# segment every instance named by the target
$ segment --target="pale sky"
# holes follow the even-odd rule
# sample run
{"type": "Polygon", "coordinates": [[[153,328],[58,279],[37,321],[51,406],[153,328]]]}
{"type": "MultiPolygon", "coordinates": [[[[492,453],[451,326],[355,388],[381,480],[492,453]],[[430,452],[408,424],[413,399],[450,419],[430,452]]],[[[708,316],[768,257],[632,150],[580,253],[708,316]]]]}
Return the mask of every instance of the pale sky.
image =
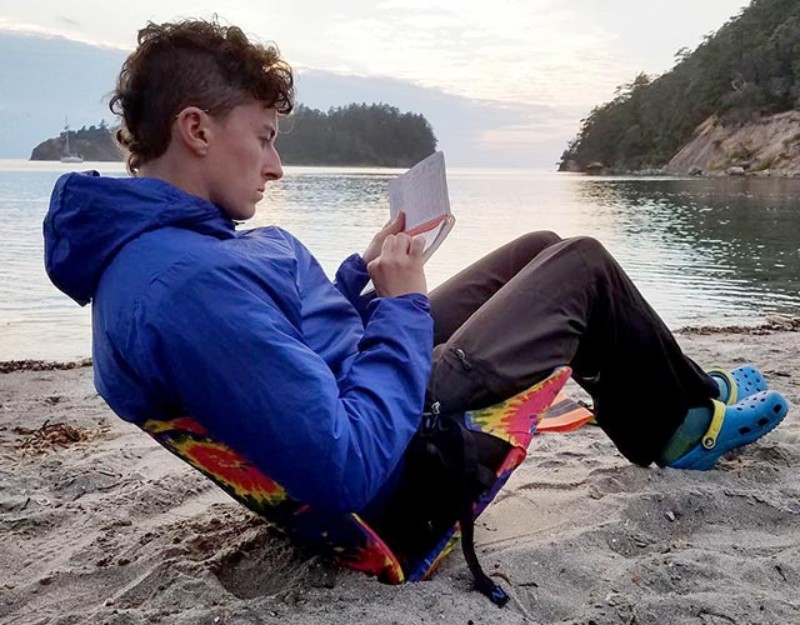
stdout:
{"type": "MultiPolygon", "coordinates": [[[[298,69],[298,100],[321,109],[354,101],[381,101],[426,114],[451,164],[494,166],[552,166],[591,108],[612,98],[615,86],[631,81],[640,70],[653,75],[670,69],[677,49],[697,46],[705,34],[715,30],[749,3],[742,0],[674,0],[670,3],[627,0],[384,0],[380,2],[296,0],[289,2],[230,0],[224,2],[168,0],[105,4],[94,1],[34,0],[27,2],[0,0],[0,40],[24,41],[0,57],[0,79],[11,74],[12,65],[30,61],[20,50],[38,50],[37,44],[56,38],[87,44],[116,67],[135,44],[135,31],[148,20],[165,21],[181,17],[208,17],[215,13],[258,39],[275,41],[288,61],[298,69]]],[[[11,115],[24,104],[26,85],[16,82],[0,86],[0,114],[11,115]],[[19,91],[12,107],[11,91],[19,91]]],[[[93,112],[101,96],[113,87],[114,72],[105,69],[94,72],[99,86],[86,87],[93,112]]],[[[47,132],[19,153],[10,154],[0,135],[0,156],[26,157],[35,143],[52,134],[47,132]]],[[[55,127],[66,113],[79,122],[84,111],[63,111],[52,102],[55,127]]],[[[47,66],[56,72],[71,48],[61,48],[47,66]]],[[[42,82],[44,69],[27,79],[42,82]]]]}

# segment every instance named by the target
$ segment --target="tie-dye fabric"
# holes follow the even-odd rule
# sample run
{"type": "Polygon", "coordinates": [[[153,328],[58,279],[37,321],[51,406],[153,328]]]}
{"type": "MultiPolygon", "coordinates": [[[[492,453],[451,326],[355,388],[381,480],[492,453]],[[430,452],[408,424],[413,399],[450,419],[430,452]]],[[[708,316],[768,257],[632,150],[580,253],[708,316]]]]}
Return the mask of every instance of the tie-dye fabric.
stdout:
{"type": "MultiPolygon", "coordinates": [[[[336,516],[316,512],[311,506],[292,500],[279,484],[255,468],[248,460],[225,444],[213,439],[203,427],[189,416],[167,421],[147,420],[142,428],[167,449],[190,464],[216,483],[232,497],[294,538],[330,554],[344,566],[377,576],[383,582],[394,584],[427,579],[457,543],[460,535],[457,524],[447,533],[430,553],[404,570],[395,555],[379,536],[355,513],[336,516]]],[[[569,367],[562,367],[534,387],[492,407],[466,413],[467,428],[501,438],[513,446],[498,470],[496,483],[473,505],[476,518],[493,499],[519,464],[524,460],[532,436],[541,415],[545,413],[571,374],[569,367]]]]}

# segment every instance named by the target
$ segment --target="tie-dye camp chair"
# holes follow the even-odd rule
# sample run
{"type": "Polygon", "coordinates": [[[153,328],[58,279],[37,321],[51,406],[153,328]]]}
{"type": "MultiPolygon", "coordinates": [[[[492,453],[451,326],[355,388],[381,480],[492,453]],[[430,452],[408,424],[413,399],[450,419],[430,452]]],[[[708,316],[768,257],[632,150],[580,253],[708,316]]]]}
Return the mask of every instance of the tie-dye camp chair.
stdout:
{"type": "MultiPolygon", "coordinates": [[[[260,471],[242,455],[220,441],[214,440],[198,422],[188,416],[169,420],[148,420],[141,427],[160,444],[214,481],[233,498],[295,539],[330,554],[343,566],[375,575],[383,582],[395,584],[426,579],[436,570],[443,559],[453,548],[461,535],[460,523],[454,523],[429,552],[413,561],[401,564],[401,560],[378,534],[356,513],[334,516],[317,511],[311,506],[291,499],[279,484],[260,471]]],[[[481,513],[524,459],[539,418],[545,413],[571,375],[569,367],[561,367],[535,386],[507,400],[488,408],[467,412],[464,421],[466,429],[490,435],[508,443],[509,450],[496,470],[494,482],[472,503],[473,520],[481,513]]],[[[497,587],[489,591],[480,589],[501,606],[508,599],[497,587]]],[[[472,526],[470,521],[468,530],[470,547],[472,526]]]]}

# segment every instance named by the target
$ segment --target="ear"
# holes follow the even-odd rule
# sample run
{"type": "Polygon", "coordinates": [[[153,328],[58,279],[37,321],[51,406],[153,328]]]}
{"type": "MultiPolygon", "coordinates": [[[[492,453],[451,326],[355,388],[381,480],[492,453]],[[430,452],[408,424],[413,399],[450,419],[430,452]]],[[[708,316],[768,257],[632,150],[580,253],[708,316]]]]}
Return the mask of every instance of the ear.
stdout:
{"type": "Polygon", "coordinates": [[[188,106],[180,111],[176,116],[173,127],[174,138],[178,140],[184,147],[197,156],[204,157],[208,152],[212,134],[211,127],[211,117],[207,112],[197,106],[188,106]]]}

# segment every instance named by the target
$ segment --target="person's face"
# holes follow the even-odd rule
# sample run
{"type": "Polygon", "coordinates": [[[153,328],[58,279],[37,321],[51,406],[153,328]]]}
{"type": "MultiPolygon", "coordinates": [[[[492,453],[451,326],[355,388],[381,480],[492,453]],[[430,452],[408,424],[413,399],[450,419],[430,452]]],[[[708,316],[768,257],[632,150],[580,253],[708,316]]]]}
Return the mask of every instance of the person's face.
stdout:
{"type": "Polygon", "coordinates": [[[218,120],[212,119],[210,127],[212,131],[206,161],[206,174],[209,185],[209,199],[221,208],[232,220],[246,220],[254,215],[256,204],[263,198],[267,181],[280,179],[283,174],[280,158],[274,144],[277,131],[278,118],[276,110],[265,108],[263,104],[254,102],[234,107],[224,118],[218,120]]]}

